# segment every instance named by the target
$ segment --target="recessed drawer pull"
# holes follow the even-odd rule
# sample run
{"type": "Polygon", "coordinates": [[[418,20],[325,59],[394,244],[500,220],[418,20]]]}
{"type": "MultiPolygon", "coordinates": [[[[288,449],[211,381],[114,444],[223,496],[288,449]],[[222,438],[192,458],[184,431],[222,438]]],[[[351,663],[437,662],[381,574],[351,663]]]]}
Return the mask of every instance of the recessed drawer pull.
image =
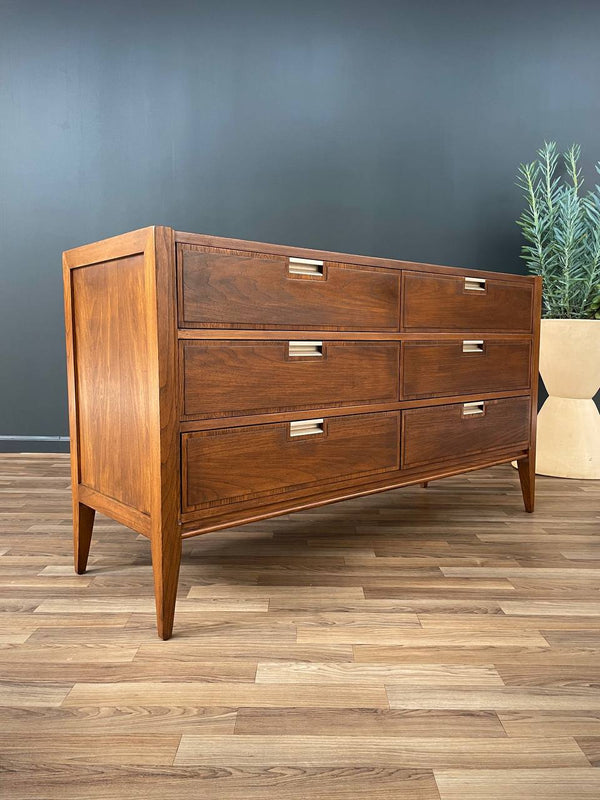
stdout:
{"type": "Polygon", "coordinates": [[[483,415],[485,405],[484,401],[477,401],[473,402],[468,402],[463,404],[463,416],[468,416],[483,415]]]}
{"type": "Polygon", "coordinates": [[[323,275],[323,261],[296,257],[290,257],[288,268],[290,274],[305,275],[323,275]]]}
{"type": "Polygon", "coordinates": [[[464,277],[464,289],[471,291],[485,291],[486,282],[485,279],[468,277],[464,277]]]}
{"type": "Polygon", "coordinates": [[[323,423],[323,419],[313,419],[309,420],[302,420],[290,422],[290,436],[293,437],[309,435],[321,434],[324,432],[323,423]]]}
{"type": "Polygon", "coordinates": [[[484,349],[484,340],[463,340],[462,345],[462,353],[483,353],[484,349]]]}
{"type": "Polygon", "coordinates": [[[322,341],[290,341],[288,353],[290,357],[307,357],[322,356],[323,352],[323,345],[322,341]]]}

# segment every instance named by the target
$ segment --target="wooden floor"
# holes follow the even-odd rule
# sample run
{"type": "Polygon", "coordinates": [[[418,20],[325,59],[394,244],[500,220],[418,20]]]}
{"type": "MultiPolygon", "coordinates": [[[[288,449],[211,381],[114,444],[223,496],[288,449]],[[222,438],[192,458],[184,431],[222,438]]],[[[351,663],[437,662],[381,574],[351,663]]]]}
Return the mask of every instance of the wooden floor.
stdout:
{"type": "Polygon", "coordinates": [[[600,483],[539,478],[537,514],[524,514],[515,470],[504,466],[419,487],[397,490],[186,541],[173,640],[164,643],[156,638],[148,541],[102,516],[97,523],[88,574],[72,574],[68,460],[64,455],[0,456],[1,706],[0,711],[1,791],[8,800],[76,799],[331,800],[503,800],[600,798],[600,511],[600,483]]]}

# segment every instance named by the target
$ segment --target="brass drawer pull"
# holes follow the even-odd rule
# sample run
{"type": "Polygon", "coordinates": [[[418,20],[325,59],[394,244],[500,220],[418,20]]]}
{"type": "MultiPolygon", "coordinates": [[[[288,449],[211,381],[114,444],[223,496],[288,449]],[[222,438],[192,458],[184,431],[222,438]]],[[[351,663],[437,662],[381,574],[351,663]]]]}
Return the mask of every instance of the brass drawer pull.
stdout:
{"type": "Polygon", "coordinates": [[[324,419],[320,419],[302,420],[290,422],[290,436],[293,437],[320,434],[324,433],[324,429],[323,425],[324,419]]]}
{"type": "Polygon", "coordinates": [[[464,277],[464,289],[470,291],[485,291],[486,283],[485,279],[468,277],[464,277]]]}
{"type": "Polygon", "coordinates": [[[484,349],[484,340],[463,340],[462,345],[462,353],[483,353],[484,349]]]}
{"type": "Polygon", "coordinates": [[[323,341],[290,341],[289,344],[288,355],[291,357],[319,357],[323,355],[323,341]]]}
{"type": "Polygon", "coordinates": [[[323,261],[296,257],[290,257],[288,268],[290,274],[303,275],[323,275],[323,261]]]}
{"type": "Polygon", "coordinates": [[[462,412],[463,416],[469,416],[484,415],[485,405],[484,401],[476,401],[474,402],[468,402],[463,404],[463,410],[462,412]]]}

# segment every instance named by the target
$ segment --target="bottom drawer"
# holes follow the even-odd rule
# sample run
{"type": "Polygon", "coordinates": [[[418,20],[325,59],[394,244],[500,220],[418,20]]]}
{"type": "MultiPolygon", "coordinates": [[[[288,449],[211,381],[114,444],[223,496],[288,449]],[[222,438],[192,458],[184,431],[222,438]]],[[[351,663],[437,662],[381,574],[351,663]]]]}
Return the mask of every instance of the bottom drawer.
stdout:
{"type": "Polygon", "coordinates": [[[279,499],[283,496],[308,491],[317,496],[319,486],[340,481],[349,482],[369,476],[399,469],[400,412],[352,415],[284,423],[263,424],[186,433],[182,438],[182,511],[187,512],[246,501],[279,499]]]}
{"type": "Polygon", "coordinates": [[[405,469],[440,461],[456,460],[466,455],[472,455],[494,450],[506,450],[528,445],[529,427],[530,397],[517,397],[462,404],[453,404],[407,410],[403,412],[402,435],[402,462],[405,469]]]}

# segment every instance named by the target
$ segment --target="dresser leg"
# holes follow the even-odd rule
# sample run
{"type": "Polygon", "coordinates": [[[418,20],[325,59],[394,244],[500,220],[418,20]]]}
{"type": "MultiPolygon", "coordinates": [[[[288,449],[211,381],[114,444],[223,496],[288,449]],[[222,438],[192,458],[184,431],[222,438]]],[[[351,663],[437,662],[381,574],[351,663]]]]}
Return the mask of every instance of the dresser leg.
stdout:
{"type": "Polygon", "coordinates": [[[527,457],[517,461],[517,463],[525,510],[530,513],[534,511],[535,497],[535,462],[534,458],[527,457]]]}
{"type": "Polygon", "coordinates": [[[425,481],[421,483],[422,488],[427,488],[429,482],[427,481],[425,481]]]}
{"type": "Polygon", "coordinates": [[[181,556],[182,542],[178,528],[174,527],[172,531],[159,531],[153,532],[151,545],[158,633],[159,637],[164,640],[170,639],[172,633],[178,583],[181,556]]]}
{"type": "Polygon", "coordinates": [[[95,515],[95,510],[88,506],[74,500],[73,505],[73,523],[74,545],[74,566],[76,574],[82,574],[86,571],[95,515]]]}

